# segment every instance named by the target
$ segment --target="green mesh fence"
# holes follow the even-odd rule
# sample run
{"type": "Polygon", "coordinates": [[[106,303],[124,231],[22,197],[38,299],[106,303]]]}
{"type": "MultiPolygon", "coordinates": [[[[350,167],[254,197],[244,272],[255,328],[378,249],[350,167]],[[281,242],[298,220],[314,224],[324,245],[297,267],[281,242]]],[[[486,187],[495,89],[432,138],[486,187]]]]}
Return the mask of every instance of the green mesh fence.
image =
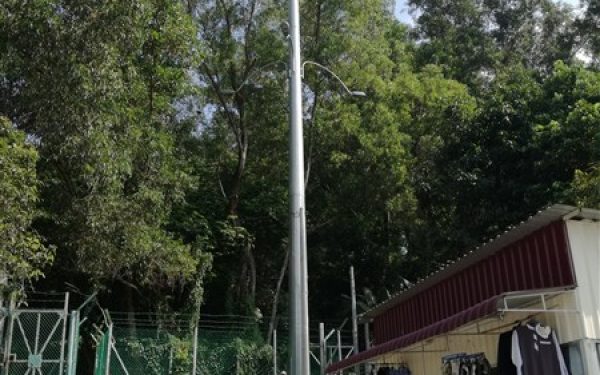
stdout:
{"type": "Polygon", "coordinates": [[[219,332],[204,332],[200,331],[198,342],[198,369],[197,373],[221,375],[230,374],[272,374],[272,347],[263,345],[250,333],[237,334],[234,332],[227,333],[219,332]]]}
{"type": "Polygon", "coordinates": [[[94,375],[105,375],[107,362],[107,357],[109,349],[109,344],[110,336],[107,331],[101,338],[96,348],[96,355],[94,375]]]}
{"type": "MultiPolygon", "coordinates": [[[[201,375],[262,375],[273,374],[273,348],[265,343],[266,327],[254,317],[226,316],[203,316],[199,322],[193,323],[190,319],[174,314],[169,315],[118,313],[108,314],[102,309],[101,320],[81,319],[80,314],[86,315],[85,311],[73,310],[67,317],[66,303],[64,309],[17,309],[0,313],[3,324],[4,342],[8,347],[2,349],[9,353],[0,367],[2,375],[71,375],[89,373],[96,375],[175,375],[183,374],[201,375]],[[93,339],[88,339],[88,344],[82,344],[82,337],[88,337],[95,331],[95,361],[78,362],[78,352],[83,347],[89,349],[93,339]],[[80,326],[87,321],[84,331],[80,332],[80,326]]],[[[277,367],[279,371],[288,368],[287,334],[278,330],[277,367]]],[[[311,360],[312,374],[319,374],[319,365],[315,357],[311,360]]],[[[288,327],[284,324],[279,326],[285,333],[288,327]]]]}
{"type": "Polygon", "coordinates": [[[122,366],[131,374],[149,375],[170,374],[189,374],[192,366],[192,343],[191,336],[178,332],[172,332],[159,328],[132,329],[118,326],[113,329],[114,345],[114,357],[111,361],[111,373],[118,374],[123,371],[122,366]]]}
{"type": "Polygon", "coordinates": [[[190,321],[185,319],[169,319],[168,324],[156,318],[142,318],[122,317],[116,312],[112,322],[112,330],[106,329],[98,342],[96,350],[96,366],[95,375],[169,375],[192,374],[194,370],[197,375],[269,375],[273,373],[272,360],[273,353],[271,346],[265,344],[257,323],[248,318],[238,317],[211,317],[200,321],[196,329],[190,321]],[[107,339],[112,334],[111,345],[107,339]],[[198,334],[194,340],[194,332],[198,334]]]}
{"type": "Polygon", "coordinates": [[[67,316],[68,294],[62,293],[36,293],[32,292],[27,301],[14,298],[5,301],[0,296],[0,370],[3,375],[21,375],[25,374],[36,375],[63,375],[66,365],[65,356],[67,324],[67,316]]]}

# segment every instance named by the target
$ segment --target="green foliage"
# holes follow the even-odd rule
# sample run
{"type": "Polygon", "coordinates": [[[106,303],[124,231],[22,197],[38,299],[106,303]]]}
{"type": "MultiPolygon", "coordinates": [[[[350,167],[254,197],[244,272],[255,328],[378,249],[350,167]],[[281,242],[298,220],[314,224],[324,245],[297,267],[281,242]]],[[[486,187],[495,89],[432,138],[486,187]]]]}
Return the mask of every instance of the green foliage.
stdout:
{"type": "Polygon", "coordinates": [[[598,34],[598,25],[600,21],[600,4],[594,0],[582,0],[581,5],[586,8],[583,16],[577,19],[575,25],[580,35],[583,52],[590,60],[591,65],[597,69],[600,65],[600,38],[598,34]]]}
{"type": "Polygon", "coordinates": [[[178,375],[188,374],[192,365],[192,344],[189,338],[183,339],[173,335],[167,335],[161,341],[151,338],[129,339],[125,339],[125,352],[127,353],[125,359],[125,367],[131,370],[135,369],[137,372],[152,375],[160,375],[166,372],[178,375]]]}
{"type": "Polygon", "coordinates": [[[234,349],[236,353],[236,373],[242,375],[254,375],[264,373],[271,367],[272,355],[272,348],[267,345],[260,345],[256,343],[249,343],[237,338],[233,344],[234,349]]]}
{"type": "MultiPolygon", "coordinates": [[[[153,330],[143,329],[136,330],[134,335],[123,334],[117,338],[117,349],[120,354],[125,366],[129,371],[154,375],[158,375],[166,373],[179,374],[189,374],[192,367],[192,357],[193,344],[191,335],[183,335],[173,334],[158,330],[150,334],[153,330]]],[[[203,374],[226,375],[230,374],[251,375],[263,374],[271,370],[272,362],[272,350],[270,346],[262,344],[259,338],[241,337],[240,332],[230,334],[230,337],[224,337],[222,332],[216,337],[212,337],[210,332],[200,331],[197,350],[197,373],[203,374]]]]}
{"type": "Polygon", "coordinates": [[[417,35],[423,42],[417,53],[419,64],[433,63],[441,65],[447,74],[463,82],[480,85],[486,83],[497,70],[510,65],[521,64],[530,69],[542,72],[550,71],[554,62],[559,59],[570,60],[576,51],[577,33],[573,25],[573,16],[569,8],[550,0],[464,0],[456,1],[434,0],[410,0],[410,5],[419,11],[416,30],[417,35]]]}
{"type": "Polygon", "coordinates": [[[36,140],[40,154],[41,204],[49,215],[37,226],[49,242],[58,247],[56,270],[74,270],[101,285],[122,279],[158,292],[194,278],[210,259],[202,256],[202,249],[191,245],[195,239],[186,242],[166,229],[173,205],[181,201],[191,182],[185,160],[179,158],[173,132],[177,126],[175,101],[189,92],[187,70],[198,62],[198,46],[191,20],[179,3],[165,0],[144,0],[101,4],[94,1],[73,1],[50,2],[40,0],[31,2],[7,1],[1,7],[0,74],[3,78],[0,88],[0,110],[10,115],[16,124],[36,140]]]}
{"type": "Polygon", "coordinates": [[[451,1],[437,0],[414,0],[410,2],[411,6],[418,8],[422,13],[417,20],[419,36],[427,41],[419,51],[419,58],[425,63],[432,63],[442,65],[450,75],[459,79],[473,79],[472,75],[476,74],[479,69],[490,69],[494,62],[493,40],[486,32],[486,19],[480,1],[470,0],[451,1]]]}
{"type": "MultiPolygon", "coordinates": [[[[339,83],[320,71],[306,76],[309,87],[320,96],[308,106],[316,106],[314,113],[307,121],[308,157],[311,164],[307,190],[308,238],[309,242],[311,295],[318,302],[315,313],[326,316],[347,302],[339,296],[347,290],[348,280],[346,271],[350,265],[355,265],[358,285],[368,285],[380,299],[386,297],[386,289],[400,288],[410,270],[406,262],[422,255],[409,244],[418,202],[415,193],[416,181],[423,165],[418,158],[438,147],[453,128],[471,117],[476,105],[463,84],[445,78],[438,66],[428,66],[418,69],[414,67],[413,48],[405,27],[393,21],[384,1],[368,1],[358,6],[354,3],[344,4],[348,17],[337,20],[323,20],[324,24],[339,25],[328,38],[336,38],[335,46],[341,45],[340,49],[323,49],[314,59],[331,63],[333,68],[351,88],[366,91],[367,98],[355,99],[340,95],[339,83]]],[[[329,5],[322,4],[322,11],[325,15],[329,5]]]]}
{"type": "MultiPolygon", "coordinates": [[[[288,223],[288,121],[285,65],[287,42],[279,27],[286,15],[284,1],[186,1],[138,0],[124,2],[8,0],[0,4],[0,111],[15,125],[2,125],[2,145],[3,191],[2,233],[19,233],[0,243],[16,279],[40,276],[44,264],[52,259],[51,246],[57,250],[47,287],[63,287],[65,278],[84,289],[101,285],[112,291],[111,303],[133,310],[141,306],[199,312],[203,299],[209,311],[258,315],[277,307],[285,314],[286,300],[278,285],[284,285],[288,223]]],[[[306,182],[311,314],[327,318],[340,313],[348,283],[345,270],[352,264],[356,269],[358,287],[371,289],[370,304],[415,279],[552,201],[597,206],[600,156],[600,76],[597,71],[597,7],[591,2],[578,20],[567,8],[548,0],[411,0],[419,18],[413,29],[394,20],[389,0],[305,0],[301,4],[303,59],[330,67],[350,89],[365,91],[367,98],[348,97],[338,79],[308,63],[304,72],[306,182]],[[582,55],[590,57],[585,65],[576,62],[582,55]]],[[[251,348],[230,348],[242,359],[251,348]]]]}
{"type": "Polygon", "coordinates": [[[247,314],[254,312],[258,280],[257,264],[270,256],[271,245],[280,241],[280,233],[273,235],[273,217],[285,220],[285,194],[280,184],[285,178],[277,167],[285,164],[267,165],[262,158],[263,153],[285,150],[285,143],[278,143],[285,138],[285,105],[283,64],[286,43],[278,30],[286,8],[276,1],[252,1],[245,2],[227,0],[220,2],[197,2],[194,6],[195,18],[206,55],[196,72],[202,87],[201,94],[193,99],[195,105],[205,109],[199,119],[198,131],[187,136],[187,147],[200,157],[195,156],[192,165],[201,180],[196,191],[186,196],[187,204],[182,206],[178,216],[186,216],[189,212],[205,218],[213,240],[214,272],[217,276],[212,282],[211,288],[219,300],[214,302],[219,310],[247,314]],[[260,231],[266,232],[268,239],[266,250],[258,245],[264,245],[260,231]],[[266,221],[264,214],[271,215],[266,221]]]}
{"type": "MultiPolygon", "coordinates": [[[[490,237],[547,204],[555,202],[593,202],[585,197],[586,192],[592,194],[591,183],[594,173],[592,168],[598,160],[597,145],[600,122],[598,115],[597,73],[587,70],[580,66],[557,62],[547,77],[541,80],[535,71],[519,66],[508,67],[496,77],[480,98],[476,117],[444,138],[446,143],[433,154],[432,169],[422,175],[429,189],[418,192],[421,219],[425,227],[414,232],[411,242],[424,248],[437,249],[431,255],[434,260],[457,256],[465,249],[477,245],[484,237],[490,237]],[[590,176],[578,171],[573,188],[573,179],[577,170],[590,172],[590,176]]],[[[434,270],[438,265],[426,261],[422,267],[434,270]]]]}
{"type": "Polygon", "coordinates": [[[51,262],[54,256],[53,249],[44,245],[41,238],[31,227],[31,223],[39,213],[37,209],[39,183],[34,165],[39,157],[33,145],[27,144],[25,134],[17,129],[4,117],[0,117],[0,198],[0,262],[2,266],[0,273],[1,294],[19,289],[23,282],[37,279],[43,275],[42,268],[51,262]]]}
{"type": "Polygon", "coordinates": [[[581,207],[594,208],[600,208],[600,167],[597,165],[592,167],[589,171],[576,170],[571,192],[577,205],[581,207]]]}

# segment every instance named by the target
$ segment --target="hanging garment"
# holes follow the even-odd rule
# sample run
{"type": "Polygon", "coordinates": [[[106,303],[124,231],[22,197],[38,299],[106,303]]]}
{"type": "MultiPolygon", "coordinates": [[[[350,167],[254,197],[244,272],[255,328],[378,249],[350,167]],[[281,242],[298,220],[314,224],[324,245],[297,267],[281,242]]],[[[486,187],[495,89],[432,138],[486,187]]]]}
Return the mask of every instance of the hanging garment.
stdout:
{"type": "Polygon", "coordinates": [[[450,363],[448,362],[446,363],[444,363],[442,367],[442,374],[445,375],[452,375],[452,368],[450,363]]]}
{"type": "Polygon", "coordinates": [[[555,335],[550,327],[545,327],[538,323],[531,323],[515,328],[512,335],[512,361],[517,370],[517,375],[568,375],[568,371],[566,367],[562,353],[555,335]]]}
{"type": "Polygon", "coordinates": [[[512,361],[512,340],[513,330],[500,334],[498,342],[498,347],[497,362],[498,360],[497,373],[499,375],[517,375],[517,370],[515,366],[512,361]]]}
{"type": "Polygon", "coordinates": [[[491,373],[491,366],[489,362],[485,356],[483,355],[478,355],[473,361],[471,373],[473,375],[490,375],[491,373]]]}
{"type": "Polygon", "coordinates": [[[460,353],[458,354],[449,355],[442,358],[443,365],[442,370],[443,375],[491,375],[491,367],[484,353],[478,353],[472,354],[460,353]]]}
{"type": "Polygon", "coordinates": [[[448,361],[443,364],[442,371],[443,375],[462,375],[461,370],[461,364],[459,359],[453,359],[455,360],[448,361]]]}
{"type": "Polygon", "coordinates": [[[464,372],[461,371],[462,363],[463,359],[468,355],[465,353],[458,353],[454,354],[448,355],[442,358],[442,365],[443,363],[442,371],[444,375],[464,375],[464,372]]]}

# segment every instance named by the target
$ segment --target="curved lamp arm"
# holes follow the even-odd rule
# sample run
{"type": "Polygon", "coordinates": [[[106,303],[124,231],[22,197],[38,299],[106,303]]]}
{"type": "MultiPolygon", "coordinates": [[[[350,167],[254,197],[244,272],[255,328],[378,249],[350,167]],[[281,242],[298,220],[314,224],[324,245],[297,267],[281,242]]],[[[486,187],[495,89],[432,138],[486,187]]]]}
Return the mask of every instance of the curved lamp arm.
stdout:
{"type": "Polygon", "coordinates": [[[309,65],[308,64],[316,66],[321,69],[327,72],[337,80],[341,85],[344,89],[348,95],[358,97],[367,97],[366,93],[362,91],[353,91],[349,89],[339,76],[335,74],[332,70],[328,68],[323,65],[313,61],[304,61],[301,67],[301,75],[304,79],[304,71],[305,65],[309,65]]]}

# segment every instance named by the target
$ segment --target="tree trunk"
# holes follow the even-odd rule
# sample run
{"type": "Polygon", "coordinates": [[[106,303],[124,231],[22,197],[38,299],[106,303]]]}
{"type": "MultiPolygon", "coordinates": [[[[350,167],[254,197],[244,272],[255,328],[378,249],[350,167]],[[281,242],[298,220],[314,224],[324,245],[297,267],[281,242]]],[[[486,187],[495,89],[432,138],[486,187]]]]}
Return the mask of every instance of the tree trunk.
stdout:
{"type": "Polygon", "coordinates": [[[250,303],[253,308],[255,307],[256,287],[256,264],[254,256],[252,249],[252,245],[249,240],[246,246],[246,254],[248,265],[248,283],[249,299],[250,303]]]}
{"type": "Polygon", "coordinates": [[[133,299],[133,287],[129,285],[124,284],[126,292],[127,306],[127,318],[129,329],[129,334],[133,337],[137,336],[136,335],[135,309],[133,299]]]}
{"type": "Polygon", "coordinates": [[[247,144],[243,144],[238,146],[239,147],[238,156],[238,160],[236,170],[233,178],[233,182],[230,191],[228,195],[229,199],[228,206],[228,215],[231,216],[237,217],[238,213],[238,208],[240,197],[241,188],[242,182],[242,178],[244,173],[247,157],[247,144]]]}

